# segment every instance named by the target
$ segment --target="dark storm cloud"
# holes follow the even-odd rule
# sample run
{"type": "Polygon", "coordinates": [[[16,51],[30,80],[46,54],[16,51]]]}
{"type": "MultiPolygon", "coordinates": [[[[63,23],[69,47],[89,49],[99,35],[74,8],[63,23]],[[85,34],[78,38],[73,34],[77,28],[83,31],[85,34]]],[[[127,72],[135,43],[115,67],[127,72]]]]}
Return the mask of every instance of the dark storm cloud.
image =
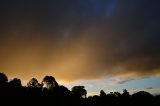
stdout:
{"type": "Polygon", "coordinates": [[[144,76],[159,75],[160,61],[160,9],[159,5],[160,1],[156,0],[120,0],[122,1],[116,0],[0,0],[0,15],[1,13],[0,22],[0,46],[1,70],[8,73],[15,73],[11,70],[16,70],[21,73],[23,69],[29,78],[32,73],[38,73],[39,77],[45,73],[52,74],[61,79],[67,80],[84,79],[91,79],[113,75],[124,75],[130,73],[139,76],[144,76]],[[39,72],[38,69],[44,70],[39,72]]]}

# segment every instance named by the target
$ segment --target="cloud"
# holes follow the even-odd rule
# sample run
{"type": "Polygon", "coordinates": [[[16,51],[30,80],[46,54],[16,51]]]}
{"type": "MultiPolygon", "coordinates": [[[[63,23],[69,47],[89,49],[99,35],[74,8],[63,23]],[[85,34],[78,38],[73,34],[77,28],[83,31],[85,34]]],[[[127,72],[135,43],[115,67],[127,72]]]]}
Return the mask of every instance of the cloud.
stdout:
{"type": "Polygon", "coordinates": [[[129,82],[135,79],[126,79],[128,80],[123,80],[118,82],[118,84],[123,84],[127,82],[129,82]]]}
{"type": "Polygon", "coordinates": [[[147,87],[149,88],[145,88],[148,89],[155,89],[152,87],[147,87]]]}
{"type": "MultiPolygon", "coordinates": [[[[106,77],[115,76],[122,78],[135,78],[151,76],[160,76],[160,44],[159,40],[160,38],[159,34],[160,20],[159,6],[160,2],[155,0],[141,0],[143,1],[136,0],[132,1],[104,0],[78,0],[80,1],[70,0],[67,1],[63,0],[37,0],[33,1],[29,0],[17,0],[17,2],[10,0],[8,1],[0,1],[1,15],[0,20],[1,24],[0,35],[0,70],[11,77],[15,77],[16,76],[22,79],[27,80],[35,75],[39,79],[49,74],[54,76],[58,79],[68,81],[97,79],[106,77]]],[[[118,83],[124,83],[128,80],[125,80],[118,83]]]]}

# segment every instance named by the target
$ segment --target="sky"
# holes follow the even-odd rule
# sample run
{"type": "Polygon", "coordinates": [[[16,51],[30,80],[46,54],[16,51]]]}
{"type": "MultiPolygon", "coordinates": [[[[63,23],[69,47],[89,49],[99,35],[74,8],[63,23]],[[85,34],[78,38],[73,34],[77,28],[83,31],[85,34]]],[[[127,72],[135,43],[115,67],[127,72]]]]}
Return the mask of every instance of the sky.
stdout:
{"type": "Polygon", "coordinates": [[[160,0],[1,0],[0,3],[0,71],[7,75],[9,79],[16,77],[21,79],[25,85],[32,77],[36,77],[40,82],[45,75],[51,75],[55,77],[58,82],[70,88],[75,85],[85,85],[89,94],[97,94],[102,89],[108,92],[116,90],[122,92],[125,88],[132,92],[139,90],[145,90],[154,93],[160,93],[160,11],[160,0]]]}

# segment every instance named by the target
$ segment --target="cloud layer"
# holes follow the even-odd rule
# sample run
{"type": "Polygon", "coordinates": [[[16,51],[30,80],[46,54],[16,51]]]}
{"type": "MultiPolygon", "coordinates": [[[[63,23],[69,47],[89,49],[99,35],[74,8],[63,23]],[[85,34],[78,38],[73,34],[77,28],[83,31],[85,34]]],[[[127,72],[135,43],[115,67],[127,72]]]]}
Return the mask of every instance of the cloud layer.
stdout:
{"type": "Polygon", "coordinates": [[[45,75],[49,74],[54,76],[58,79],[67,81],[95,79],[112,76],[116,76],[125,78],[133,76],[140,77],[160,75],[160,41],[159,43],[160,35],[160,10],[159,6],[160,2],[156,0],[138,0],[130,1],[120,0],[122,1],[114,0],[61,0],[20,0],[12,1],[14,0],[2,0],[0,3],[1,18],[0,16],[0,59],[1,57],[0,66],[0,70],[12,77],[16,76],[25,80],[35,76],[40,79],[45,75]]]}

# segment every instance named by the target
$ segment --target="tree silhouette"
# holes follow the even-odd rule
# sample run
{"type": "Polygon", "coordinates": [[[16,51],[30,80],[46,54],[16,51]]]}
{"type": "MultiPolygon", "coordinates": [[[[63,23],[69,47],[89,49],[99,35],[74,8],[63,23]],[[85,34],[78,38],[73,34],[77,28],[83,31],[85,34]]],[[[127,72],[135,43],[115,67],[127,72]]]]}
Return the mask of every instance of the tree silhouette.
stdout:
{"type": "Polygon", "coordinates": [[[106,95],[106,94],[102,89],[100,92],[100,97],[105,97],[106,95]]]}
{"type": "Polygon", "coordinates": [[[27,84],[28,87],[33,88],[40,88],[41,86],[41,84],[37,82],[39,81],[35,78],[32,78],[32,80],[31,78],[27,84]]]}
{"type": "Polygon", "coordinates": [[[8,78],[7,77],[4,73],[0,73],[0,84],[7,83],[8,82],[8,78]]]}
{"type": "Polygon", "coordinates": [[[22,87],[21,80],[17,78],[13,78],[15,79],[10,80],[8,84],[10,94],[16,98],[20,96],[21,94],[22,96],[21,88],[22,90],[22,87]]]}
{"type": "Polygon", "coordinates": [[[114,92],[114,95],[118,97],[122,96],[120,95],[122,94],[118,92],[114,92]]]}
{"type": "Polygon", "coordinates": [[[149,93],[145,91],[141,91],[134,93],[132,96],[132,98],[140,98],[138,99],[145,98],[147,101],[147,99],[151,99],[152,97],[153,96],[149,93]]]}
{"type": "Polygon", "coordinates": [[[22,86],[21,81],[20,79],[16,78],[13,79],[9,81],[9,86],[14,87],[21,87],[22,86]]]}
{"type": "Polygon", "coordinates": [[[8,103],[12,103],[12,105],[21,106],[23,102],[27,105],[31,105],[31,104],[36,105],[40,105],[67,106],[120,106],[118,105],[127,106],[136,106],[141,104],[142,105],[159,106],[160,104],[160,95],[155,96],[145,91],[139,91],[131,95],[129,93],[126,89],[124,89],[122,94],[118,92],[111,92],[107,94],[102,90],[100,91],[100,95],[96,95],[87,97],[86,98],[87,92],[84,86],[74,86],[71,90],[71,91],[66,87],[62,85],[58,85],[58,84],[54,78],[55,77],[49,76],[45,76],[43,80],[42,81],[43,86],[46,86],[43,88],[39,84],[37,79],[35,78],[30,79],[26,86],[22,86],[21,84],[21,80],[17,78],[12,79],[8,83],[8,79],[6,75],[2,73],[0,73],[0,96],[1,100],[0,105],[4,102],[6,106],[8,103]],[[9,101],[10,102],[5,102],[5,101],[9,101]]]}
{"type": "Polygon", "coordinates": [[[58,86],[58,83],[56,81],[54,77],[50,76],[45,76],[42,81],[42,84],[43,88],[46,88],[50,90],[58,86]]]}
{"type": "Polygon", "coordinates": [[[122,95],[122,97],[127,98],[130,96],[129,92],[125,89],[124,88],[122,95]]]}
{"type": "Polygon", "coordinates": [[[88,91],[86,91],[84,86],[76,86],[72,87],[72,93],[78,97],[81,98],[86,98],[87,92],[88,91]]]}
{"type": "Polygon", "coordinates": [[[7,92],[8,83],[8,79],[6,75],[4,73],[0,73],[0,95],[3,97],[0,97],[0,98],[4,98],[4,97],[7,92]]]}
{"type": "MultiPolygon", "coordinates": [[[[130,97],[132,97],[132,101],[134,105],[138,105],[139,103],[143,105],[147,104],[148,105],[155,105],[155,102],[153,96],[149,93],[145,91],[140,91],[135,93],[130,97]]],[[[159,100],[160,100],[160,99],[159,98],[159,100]]]]}
{"type": "Polygon", "coordinates": [[[68,88],[62,85],[60,86],[59,86],[55,89],[56,95],[57,93],[60,97],[61,96],[65,97],[70,96],[71,92],[70,94],[70,90],[68,90],[68,88]]]}

